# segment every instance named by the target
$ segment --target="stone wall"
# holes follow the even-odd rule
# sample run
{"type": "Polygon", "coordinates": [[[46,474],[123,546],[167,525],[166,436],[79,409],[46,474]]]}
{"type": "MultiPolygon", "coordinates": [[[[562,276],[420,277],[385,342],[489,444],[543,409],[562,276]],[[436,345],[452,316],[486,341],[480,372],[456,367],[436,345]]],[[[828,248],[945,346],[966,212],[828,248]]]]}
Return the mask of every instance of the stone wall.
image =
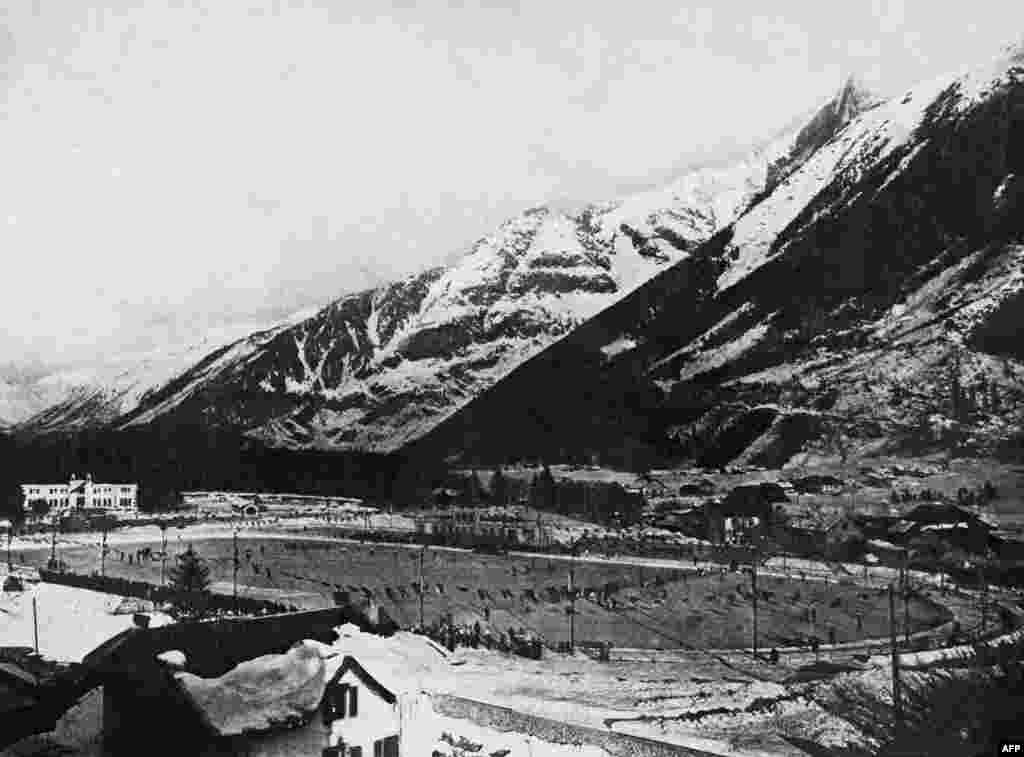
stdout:
{"type": "Polygon", "coordinates": [[[589,745],[601,748],[614,757],[716,757],[711,753],[640,737],[576,725],[527,714],[512,709],[462,697],[444,694],[433,694],[430,698],[435,711],[446,716],[470,721],[478,725],[500,731],[522,733],[555,744],[589,745]]]}

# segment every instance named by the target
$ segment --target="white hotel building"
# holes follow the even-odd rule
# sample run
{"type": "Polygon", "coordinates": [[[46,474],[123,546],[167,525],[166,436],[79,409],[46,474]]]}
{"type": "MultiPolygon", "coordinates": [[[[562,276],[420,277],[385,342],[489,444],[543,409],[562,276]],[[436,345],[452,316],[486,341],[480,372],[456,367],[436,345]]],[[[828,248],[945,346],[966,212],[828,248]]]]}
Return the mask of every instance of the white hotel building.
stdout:
{"type": "Polygon", "coordinates": [[[73,475],[67,484],[22,484],[23,506],[26,511],[31,511],[34,501],[45,500],[53,513],[57,513],[85,509],[101,509],[116,513],[132,514],[138,510],[138,484],[118,484],[94,482],[91,475],[86,475],[85,479],[73,475]]]}

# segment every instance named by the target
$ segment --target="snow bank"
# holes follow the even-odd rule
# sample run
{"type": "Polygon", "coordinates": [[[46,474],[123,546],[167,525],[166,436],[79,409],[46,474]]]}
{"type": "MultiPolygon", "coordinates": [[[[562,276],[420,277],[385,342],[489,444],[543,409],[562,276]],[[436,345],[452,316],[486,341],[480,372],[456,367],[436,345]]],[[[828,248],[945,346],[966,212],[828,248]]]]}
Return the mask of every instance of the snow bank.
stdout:
{"type": "Polygon", "coordinates": [[[609,753],[598,747],[589,745],[555,744],[526,735],[512,732],[504,732],[478,725],[469,721],[434,714],[429,721],[435,738],[430,747],[423,750],[423,754],[434,754],[439,753],[445,757],[459,757],[465,754],[478,754],[487,755],[502,751],[508,757],[608,757],[609,753]]]}

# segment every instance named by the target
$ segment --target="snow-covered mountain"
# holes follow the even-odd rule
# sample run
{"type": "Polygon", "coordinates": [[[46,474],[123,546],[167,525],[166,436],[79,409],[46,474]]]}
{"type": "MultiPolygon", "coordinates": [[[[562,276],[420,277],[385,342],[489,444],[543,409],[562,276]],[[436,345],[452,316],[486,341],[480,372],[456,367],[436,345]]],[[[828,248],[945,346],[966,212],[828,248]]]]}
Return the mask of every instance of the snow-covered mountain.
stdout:
{"type": "Polygon", "coordinates": [[[116,375],[80,381],[72,394],[18,427],[23,431],[45,431],[92,426],[135,428],[164,423],[235,429],[276,446],[391,452],[418,438],[507,376],[511,371],[693,251],[734,220],[749,204],[795,170],[844,125],[876,102],[850,81],[802,125],[796,125],[739,159],[690,171],[664,186],[570,213],[539,206],[509,220],[447,266],[431,269],[394,283],[341,298],[305,320],[250,334],[198,357],[195,350],[150,365],[132,365],[116,375]]]}
{"type": "Polygon", "coordinates": [[[135,408],[146,393],[166,383],[213,351],[253,333],[284,328],[312,315],[308,310],[295,313],[280,323],[236,323],[209,329],[203,336],[192,343],[169,345],[161,349],[105,355],[93,362],[68,367],[50,368],[39,366],[29,369],[8,366],[0,379],[0,418],[6,418],[11,426],[24,432],[64,431],[106,425],[135,408]]]}
{"type": "MultiPolygon", "coordinates": [[[[863,113],[852,90],[830,112],[859,114],[825,140],[813,139],[774,162],[767,190],[735,221],[683,259],[523,365],[414,445],[413,450],[483,458],[594,455],[632,466],[654,458],[695,457],[708,465],[736,459],[779,465],[801,451],[848,453],[928,446],[991,453],[1024,442],[1024,342],[1018,333],[1024,320],[1024,47],[1016,46],[985,64],[924,83],[863,113]]],[[[825,113],[801,132],[806,139],[829,120],[825,113]]]]}

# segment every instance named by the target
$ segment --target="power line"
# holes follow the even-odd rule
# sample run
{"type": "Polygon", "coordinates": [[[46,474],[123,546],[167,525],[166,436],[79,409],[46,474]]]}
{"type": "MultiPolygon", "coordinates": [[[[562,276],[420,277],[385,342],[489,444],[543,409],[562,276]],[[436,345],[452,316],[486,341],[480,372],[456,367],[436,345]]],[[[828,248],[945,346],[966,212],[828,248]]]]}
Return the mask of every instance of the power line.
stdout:
{"type": "MultiPolygon", "coordinates": [[[[695,646],[674,635],[667,633],[655,627],[647,625],[625,614],[630,610],[641,614],[655,622],[660,622],[639,608],[625,608],[621,611],[611,610],[609,611],[640,627],[644,628],[680,645],[684,648],[705,655],[714,660],[739,673],[765,681],[772,681],[758,674],[743,670],[737,667],[725,658],[712,651],[695,646]]],[[[748,653],[741,649],[737,649],[736,653],[744,656],[748,653]]],[[[592,600],[586,599],[592,603],[598,604],[592,600]]]]}

